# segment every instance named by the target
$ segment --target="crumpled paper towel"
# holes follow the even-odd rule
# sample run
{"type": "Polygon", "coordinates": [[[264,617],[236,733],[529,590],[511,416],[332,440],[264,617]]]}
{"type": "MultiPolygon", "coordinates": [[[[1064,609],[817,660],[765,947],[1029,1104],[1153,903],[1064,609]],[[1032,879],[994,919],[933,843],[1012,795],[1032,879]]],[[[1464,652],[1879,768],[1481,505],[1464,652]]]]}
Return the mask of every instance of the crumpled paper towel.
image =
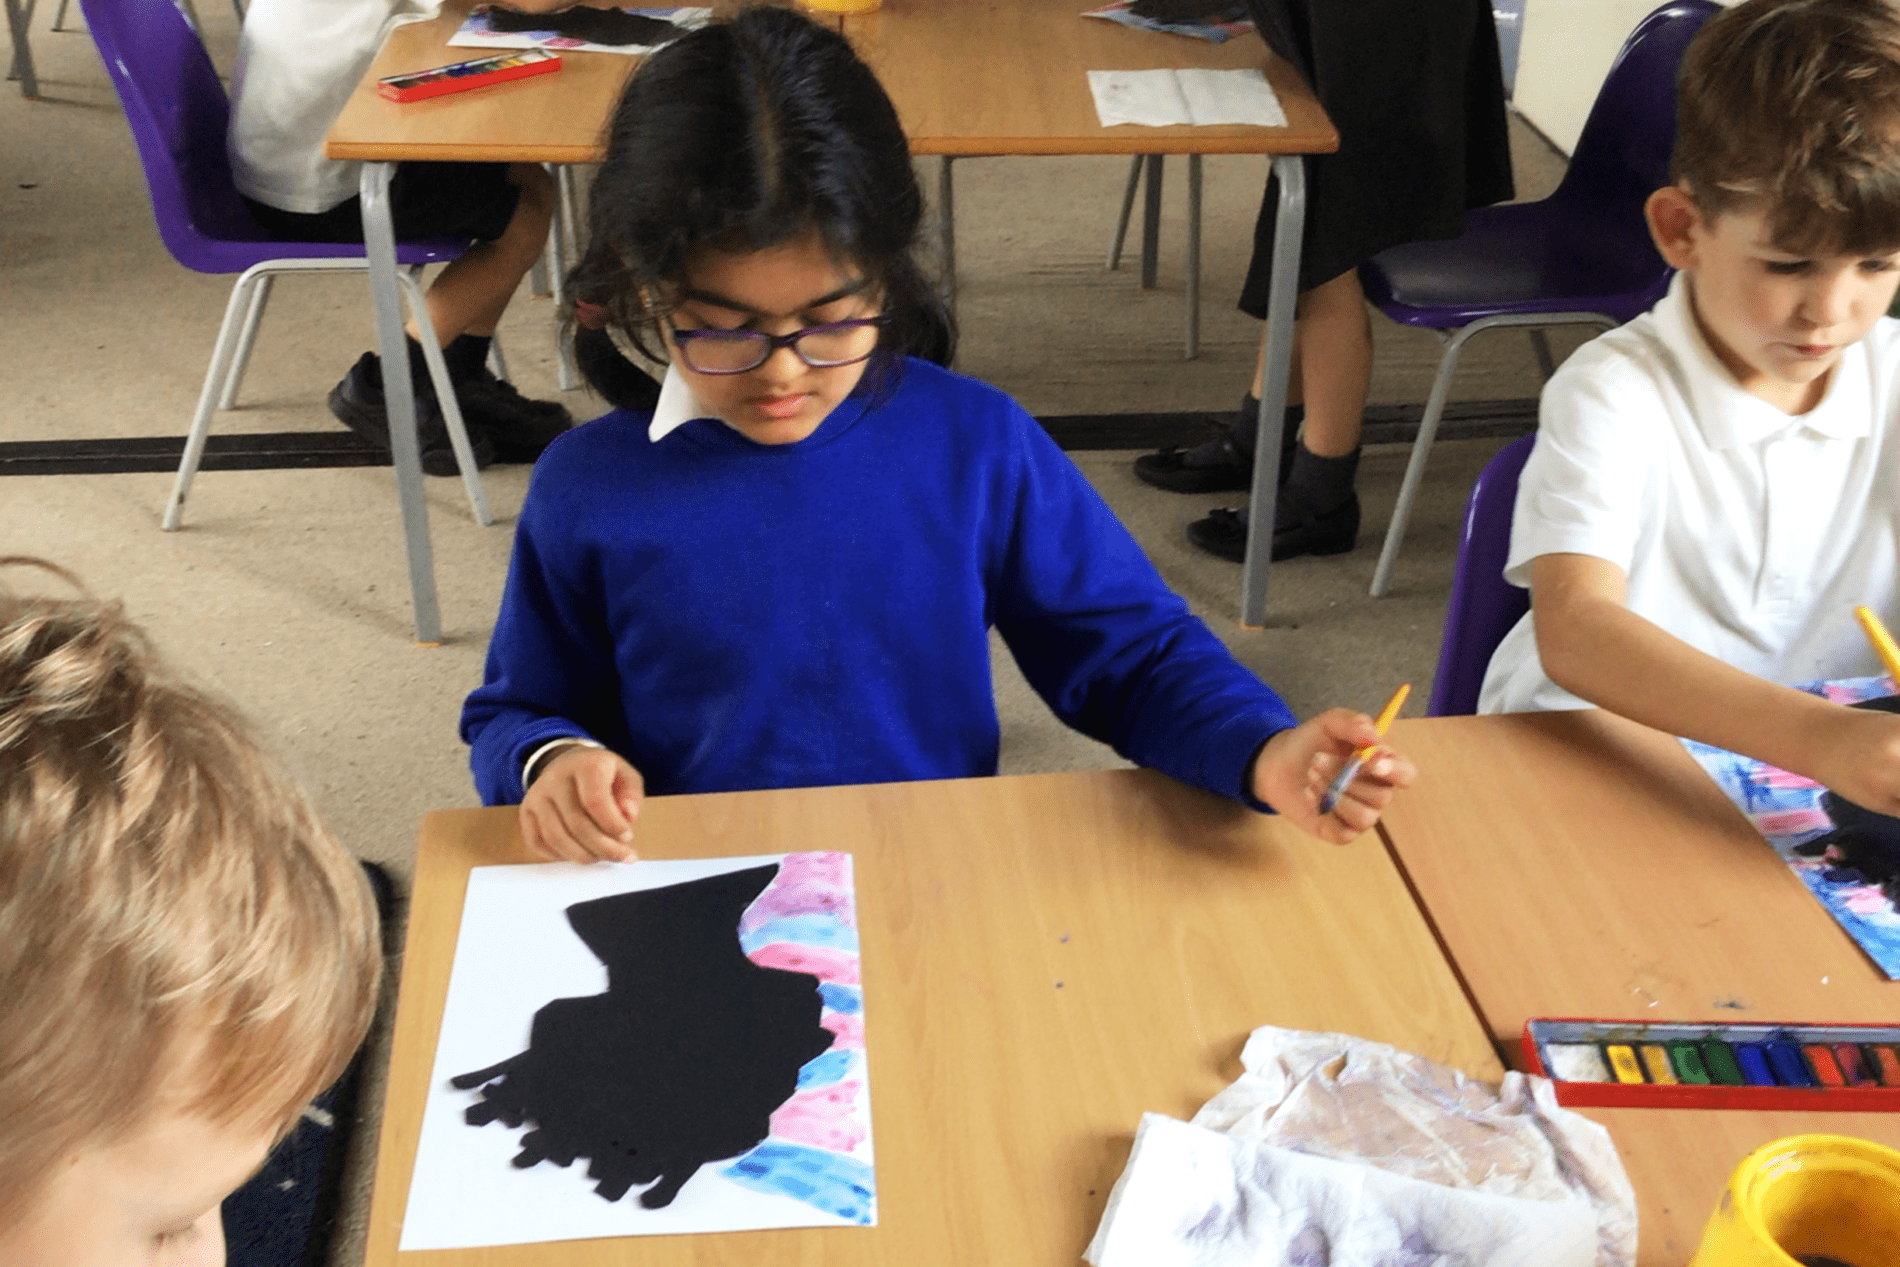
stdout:
{"type": "Polygon", "coordinates": [[[1497,1090],[1418,1056],[1352,1036],[1261,1027],[1251,1035],[1241,1056],[1245,1072],[1186,1124],[1157,1114],[1144,1114],[1132,1152],[1084,1258],[1100,1267],[1631,1267],[1636,1250],[1636,1200],[1605,1129],[1556,1105],[1551,1082],[1511,1071],[1497,1090]]]}

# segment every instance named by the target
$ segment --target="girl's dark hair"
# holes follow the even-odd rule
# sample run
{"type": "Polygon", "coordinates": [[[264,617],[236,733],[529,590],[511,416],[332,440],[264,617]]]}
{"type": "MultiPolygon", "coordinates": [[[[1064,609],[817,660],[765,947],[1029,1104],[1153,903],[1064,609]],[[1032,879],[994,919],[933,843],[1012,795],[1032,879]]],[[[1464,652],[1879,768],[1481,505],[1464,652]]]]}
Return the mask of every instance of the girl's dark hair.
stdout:
{"type": "Polygon", "coordinates": [[[649,56],[632,77],[612,120],[606,156],[589,197],[588,243],[567,288],[579,312],[576,341],[584,374],[607,399],[624,407],[652,400],[625,400],[627,375],[615,372],[605,326],[617,327],[645,357],[665,361],[654,334],[694,256],[705,249],[742,253],[767,249],[815,230],[833,256],[854,266],[879,288],[888,322],[879,350],[949,362],[956,335],[949,313],[914,258],[924,209],[903,131],[887,94],[843,37],[785,9],[756,8],[684,36],[649,56]]]}

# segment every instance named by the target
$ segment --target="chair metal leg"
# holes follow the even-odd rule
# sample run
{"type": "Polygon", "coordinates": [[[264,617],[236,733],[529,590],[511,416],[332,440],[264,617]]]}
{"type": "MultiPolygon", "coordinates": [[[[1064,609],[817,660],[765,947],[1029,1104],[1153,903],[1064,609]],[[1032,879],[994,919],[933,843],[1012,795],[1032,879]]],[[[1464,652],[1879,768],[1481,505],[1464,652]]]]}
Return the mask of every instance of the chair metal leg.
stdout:
{"type": "Polygon", "coordinates": [[[201,461],[218,392],[227,376],[231,360],[241,336],[243,317],[250,307],[252,291],[259,278],[260,264],[240,275],[233,287],[215,343],[181,461],[160,525],[165,532],[175,531],[181,524],[183,507],[196,472],[201,461]]]}
{"type": "Polygon", "coordinates": [[[1416,495],[1444,408],[1461,350],[1468,338],[1485,326],[1474,323],[1448,337],[1439,368],[1426,404],[1370,588],[1371,597],[1382,597],[1386,594],[1416,495]]]}
{"type": "Polygon", "coordinates": [[[1157,154],[1146,156],[1147,178],[1144,190],[1144,220],[1142,230],[1141,289],[1154,289],[1157,282],[1158,262],[1158,242],[1161,213],[1161,201],[1164,166],[1164,156],[1157,154]]]}
{"type": "Polygon", "coordinates": [[[1372,597],[1385,596],[1429,452],[1447,400],[1452,376],[1463,345],[1481,331],[1509,327],[1525,327],[1531,329],[1547,373],[1554,372],[1542,334],[1543,328],[1567,325],[1587,325],[1608,329],[1618,324],[1612,317],[1599,313],[1577,311],[1552,313],[1499,315],[1474,321],[1446,338],[1446,350],[1427,402],[1370,589],[1372,597]]]}
{"type": "Polygon", "coordinates": [[[203,24],[195,4],[195,0],[176,0],[176,4],[182,11],[193,31],[202,38],[203,34],[203,24]]]}
{"type": "Polygon", "coordinates": [[[70,0],[59,0],[50,29],[57,32],[65,30],[64,23],[68,10],[70,0]]]}
{"type": "Polygon", "coordinates": [[[253,287],[238,345],[217,405],[218,410],[234,409],[238,391],[252,351],[257,331],[271,292],[274,276],[267,273],[259,277],[253,287]]]}
{"type": "Polygon", "coordinates": [[[511,381],[502,348],[500,338],[496,333],[491,339],[488,359],[491,371],[497,378],[503,381],[511,381]]]}
{"type": "Polygon", "coordinates": [[[23,97],[36,98],[40,95],[30,47],[30,20],[33,5],[19,0],[5,0],[7,16],[12,42],[12,56],[8,78],[18,80],[23,97]]]}
{"type": "Polygon", "coordinates": [[[1545,329],[1541,327],[1530,327],[1529,334],[1543,380],[1548,381],[1554,374],[1556,366],[1548,341],[1545,329]]]}
{"type": "Polygon", "coordinates": [[[957,290],[954,215],[953,155],[942,155],[939,165],[938,211],[942,273],[940,281],[942,299],[954,316],[957,290]]]}
{"type": "Polygon", "coordinates": [[[1135,198],[1144,166],[1143,156],[1137,155],[1131,161],[1117,222],[1106,265],[1109,271],[1118,271],[1135,198]]]}
{"type": "Polygon", "coordinates": [[[1188,158],[1188,240],[1185,309],[1185,360],[1197,358],[1200,329],[1200,297],[1202,197],[1203,187],[1202,154],[1190,154],[1188,158]]]}
{"type": "Polygon", "coordinates": [[[490,526],[493,521],[465,425],[435,330],[428,314],[425,297],[417,278],[410,272],[398,270],[398,281],[407,299],[452,447],[474,518],[481,526],[490,526]]]}

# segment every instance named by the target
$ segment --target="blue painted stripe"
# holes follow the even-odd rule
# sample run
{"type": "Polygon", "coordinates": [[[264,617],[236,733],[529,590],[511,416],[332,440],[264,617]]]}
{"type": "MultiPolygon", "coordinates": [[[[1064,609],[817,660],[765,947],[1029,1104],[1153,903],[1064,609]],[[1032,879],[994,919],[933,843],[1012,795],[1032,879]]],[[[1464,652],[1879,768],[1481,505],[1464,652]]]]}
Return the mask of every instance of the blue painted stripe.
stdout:
{"type": "Polygon", "coordinates": [[[835,1084],[858,1070],[861,1053],[854,1049],[832,1049],[809,1061],[801,1068],[798,1078],[798,1089],[804,1091],[835,1084]]]}
{"type": "Polygon", "coordinates": [[[779,942],[822,948],[856,951],[859,947],[857,931],[832,915],[801,915],[770,920],[741,935],[741,946],[749,954],[761,947],[779,942]]]}
{"type": "Polygon", "coordinates": [[[862,1011],[862,993],[860,987],[826,982],[821,982],[819,989],[824,1006],[838,1013],[849,1015],[855,1015],[862,1011]]]}
{"type": "Polygon", "coordinates": [[[845,1155],[768,1139],[724,1168],[724,1176],[752,1190],[789,1196],[830,1214],[866,1226],[872,1221],[875,1199],[875,1177],[871,1166],[845,1155]]]}

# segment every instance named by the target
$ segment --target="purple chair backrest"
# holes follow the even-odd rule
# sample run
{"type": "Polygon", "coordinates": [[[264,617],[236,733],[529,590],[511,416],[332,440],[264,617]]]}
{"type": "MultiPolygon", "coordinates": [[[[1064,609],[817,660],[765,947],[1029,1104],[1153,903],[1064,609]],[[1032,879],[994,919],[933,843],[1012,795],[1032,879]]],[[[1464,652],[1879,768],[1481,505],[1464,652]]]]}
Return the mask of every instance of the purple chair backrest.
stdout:
{"type": "Polygon", "coordinates": [[[1562,182],[1547,203],[1563,225],[1563,233],[1602,292],[1605,267],[1629,274],[1632,289],[1657,276],[1644,301],[1625,313],[1612,314],[1625,319],[1649,308],[1667,287],[1668,272],[1649,240],[1641,209],[1649,194],[1667,183],[1676,122],[1676,76],[1684,51],[1702,25],[1722,8],[1711,0],[1673,0],[1647,15],[1623,44],[1589,113],[1562,182]]]}
{"type": "Polygon", "coordinates": [[[1512,442],[1490,460],[1474,485],[1469,498],[1437,668],[1427,716],[1467,715],[1475,712],[1483,679],[1495,647],[1529,608],[1529,592],[1504,580],[1518,480],[1535,440],[1534,434],[1512,442]]]}
{"type": "Polygon", "coordinates": [[[86,22],[121,100],[143,164],[161,237],[174,257],[186,267],[213,273],[235,271],[225,253],[216,250],[217,241],[260,241],[266,238],[237,195],[226,152],[229,108],[225,90],[202,43],[173,0],[79,0],[86,22]]]}

